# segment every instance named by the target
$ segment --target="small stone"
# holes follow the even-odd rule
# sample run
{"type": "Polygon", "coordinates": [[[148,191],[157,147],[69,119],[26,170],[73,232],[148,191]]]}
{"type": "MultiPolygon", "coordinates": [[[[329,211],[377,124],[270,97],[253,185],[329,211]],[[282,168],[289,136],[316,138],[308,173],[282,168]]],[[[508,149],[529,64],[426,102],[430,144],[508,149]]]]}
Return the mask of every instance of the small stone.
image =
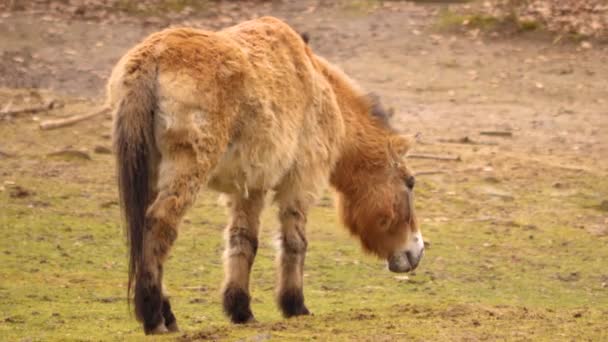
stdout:
{"type": "Polygon", "coordinates": [[[396,280],[405,282],[409,281],[410,277],[406,275],[402,275],[400,276],[396,276],[394,277],[396,280]]]}
{"type": "Polygon", "coordinates": [[[84,15],[86,11],[86,7],[83,5],[76,7],[74,11],[74,14],[79,16],[83,16],[84,15]]]}
{"type": "Polygon", "coordinates": [[[500,198],[507,201],[511,201],[514,200],[514,196],[510,193],[504,190],[489,186],[479,187],[478,191],[483,194],[493,197],[494,197],[500,198]]]}

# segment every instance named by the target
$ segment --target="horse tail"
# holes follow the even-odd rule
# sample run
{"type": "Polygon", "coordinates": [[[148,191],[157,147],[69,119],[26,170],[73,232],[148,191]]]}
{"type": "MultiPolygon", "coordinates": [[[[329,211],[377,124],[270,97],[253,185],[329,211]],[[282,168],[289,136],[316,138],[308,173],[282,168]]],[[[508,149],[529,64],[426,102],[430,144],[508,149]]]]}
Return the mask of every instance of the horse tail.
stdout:
{"type": "Polygon", "coordinates": [[[113,146],[116,157],[118,186],[121,206],[126,227],[126,234],[129,251],[128,282],[127,298],[130,300],[135,277],[143,266],[144,236],[146,210],[152,200],[153,192],[151,185],[154,176],[153,153],[157,153],[154,135],[154,113],[157,106],[156,87],[156,79],[157,69],[155,61],[143,51],[129,56],[127,61],[123,65],[122,73],[114,83],[121,87],[120,96],[114,102],[118,104],[114,117],[113,130],[113,146]]]}

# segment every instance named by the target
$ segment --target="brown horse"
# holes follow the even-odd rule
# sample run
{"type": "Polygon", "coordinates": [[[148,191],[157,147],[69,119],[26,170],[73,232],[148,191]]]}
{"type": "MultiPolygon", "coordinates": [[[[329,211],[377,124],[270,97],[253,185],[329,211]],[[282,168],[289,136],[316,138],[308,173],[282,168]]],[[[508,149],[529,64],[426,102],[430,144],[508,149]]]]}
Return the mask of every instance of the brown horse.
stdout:
{"type": "Polygon", "coordinates": [[[414,214],[412,199],[414,178],[404,163],[403,157],[409,145],[408,140],[392,131],[382,108],[341,71],[314,53],[302,38],[285,23],[275,18],[265,17],[215,32],[184,28],[169,29],[153,34],[129,51],[115,67],[108,85],[108,105],[114,109],[114,145],[117,161],[119,190],[126,221],[130,249],[129,292],[134,287],[135,312],[146,333],[159,333],[177,330],[176,320],[162,286],[163,265],[178,234],[179,223],[203,185],[228,195],[231,218],[225,232],[225,279],[223,289],[223,309],[234,323],[244,323],[253,320],[248,289],[250,272],[258,246],[259,219],[266,193],[272,191],[279,209],[280,229],[280,250],[278,254],[278,304],[285,317],[309,314],[303,299],[303,272],[307,241],[305,231],[307,212],[329,181],[337,193],[342,220],[354,236],[358,236],[364,249],[387,260],[390,271],[405,272],[415,269],[423,254],[423,242],[414,214]]]}

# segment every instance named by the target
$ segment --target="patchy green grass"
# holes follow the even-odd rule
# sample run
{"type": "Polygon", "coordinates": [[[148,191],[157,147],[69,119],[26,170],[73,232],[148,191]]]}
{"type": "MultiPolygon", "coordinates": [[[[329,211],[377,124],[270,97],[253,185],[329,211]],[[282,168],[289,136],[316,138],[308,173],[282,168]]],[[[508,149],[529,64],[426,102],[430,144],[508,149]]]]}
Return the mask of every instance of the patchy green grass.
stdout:
{"type": "Polygon", "coordinates": [[[372,11],[376,9],[383,4],[381,0],[343,0],[340,5],[348,12],[356,14],[360,14],[372,11]]]}
{"type": "MultiPolygon", "coordinates": [[[[606,215],[597,207],[608,193],[608,178],[594,175],[552,170],[531,163],[519,171],[511,170],[512,161],[506,159],[503,167],[510,180],[486,180],[474,173],[420,177],[417,187],[417,207],[424,235],[431,244],[419,269],[407,279],[388,272],[383,262],[363,254],[357,244],[338,224],[333,208],[323,205],[313,209],[307,226],[310,244],[305,277],[305,297],[314,316],[286,320],[281,318],[273,299],[275,271],[273,237],[278,225],[274,208],[263,213],[261,244],[254,268],[252,284],[253,308],[259,324],[232,326],[221,312],[219,288],[222,277],[222,231],[226,217],[214,194],[204,192],[185,220],[164,274],[182,332],[162,339],[171,339],[340,340],[528,340],[551,341],[568,339],[601,341],[608,339],[607,239],[589,234],[584,228],[606,215]],[[509,192],[514,198],[490,196],[478,190],[490,187],[509,192]],[[552,185],[556,178],[569,187],[557,189],[552,185]]],[[[0,123],[0,135],[10,143],[3,145],[19,155],[0,161],[0,225],[4,234],[0,242],[0,336],[6,341],[41,341],[74,339],[101,340],[140,339],[144,334],[126,307],[126,248],[120,227],[111,155],[91,154],[92,160],[63,160],[45,157],[46,153],[69,144],[92,150],[94,145],[109,145],[108,139],[101,136],[99,122],[89,122],[73,128],[46,132],[36,131],[34,122],[0,123]],[[14,192],[17,185],[28,194],[14,192]]]]}
{"type": "Polygon", "coordinates": [[[449,30],[478,29],[484,31],[506,30],[524,32],[542,30],[543,26],[540,22],[526,19],[527,20],[520,19],[514,14],[510,14],[503,17],[499,17],[480,12],[464,13],[447,9],[440,10],[435,27],[440,30],[449,30]]]}

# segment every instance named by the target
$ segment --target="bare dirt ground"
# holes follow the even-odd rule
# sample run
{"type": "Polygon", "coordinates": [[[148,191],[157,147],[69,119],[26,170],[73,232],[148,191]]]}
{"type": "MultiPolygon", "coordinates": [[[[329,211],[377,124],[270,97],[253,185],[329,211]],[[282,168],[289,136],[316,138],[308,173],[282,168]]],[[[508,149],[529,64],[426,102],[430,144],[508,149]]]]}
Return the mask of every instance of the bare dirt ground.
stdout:
{"type": "MultiPolygon", "coordinates": [[[[581,336],[593,341],[606,338],[608,308],[608,112],[608,46],[597,44],[590,47],[566,42],[555,44],[539,35],[491,36],[474,32],[464,35],[437,29],[444,3],[429,3],[356,1],[348,2],[287,1],[281,2],[226,2],[180,14],[148,15],[82,9],[34,7],[0,13],[0,109],[27,107],[55,97],[67,106],[45,113],[0,118],[0,224],[4,233],[16,234],[2,245],[2,261],[18,268],[24,256],[37,260],[42,254],[20,243],[37,237],[27,233],[27,226],[53,224],[39,218],[48,210],[61,213],[68,222],[98,218],[117,232],[109,235],[119,259],[124,253],[117,230],[118,220],[112,176],[112,159],[99,147],[108,147],[109,120],[100,118],[58,131],[39,132],[38,121],[86,111],[103,100],[104,84],[114,63],[126,50],[148,34],[173,24],[216,29],[261,15],[275,15],[288,21],[295,29],[310,33],[312,49],[340,66],[367,89],[380,95],[385,105],[395,108],[394,126],[408,134],[422,134],[413,154],[459,156],[457,161],[443,161],[412,158],[410,162],[419,175],[418,211],[431,247],[419,273],[421,288],[408,303],[421,303],[420,310],[391,300],[376,310],[373,300],[365,302],[363,313],[346,313],[323,307],[316,318],[257,326],[234,332],[218,318],[187,317],[185,339],[252,338],[259,340],[303,336],[335,336],[340,339],[387,340],[396,338],[477,340],[501,338],[525,340],[541,337],[563,339],[581,336]],[[86,152],[94,161],[82,163],[77,156],[58,160],[46,157],[47,153],[68,147],[86,152]],[[348,319],[385,327],[354,332],[340,323],[348,319]],[[409,323],[429,328],[428,334],[410,332],[409,323]],[[68,215],[75,202],[95,202],[68,215]],[[438,306],[425,302],[428,297],[450,299],[438,306]],[[47,198],[51,190],[60,193],[65,186],[66,197],[47,198]],[[400,324],[399,312],[416,319],[400,324]],[[501,323],[497,316],[513,321],[513,325],[501,323]],[[500,131],[503,135],[485,135],[486,131],[500,131]],[[531,329],[514,332],[530,323],[531,329]],[[328,326],[327,316],[338,328],[328,326]],[[196,332],[208,325],[214,329],[196,332]]],[[[0,280],[0,298],[6,302],[0,328],[9,337],[59,338],[61,329],[54,311],[61,312],[59,303],[49,313],[56,335],[37,334],[27,329],[31,309],[14,315],[15,306],[31,305],[38,299],[16,292],[12,285],[0,280]]],[[[377,261],[365,259],[366,270],[381,289],[392,276],[377,268],[377,261]]],[[[7,266],[0,271],[20,285],[33,281],[7,266]]],[[[194,234],[189,223],[210,224],[203,213],[186,221],[185,235],[194,234]]],[[[311,298],[332,287],[313,280],[311,298]]],[[[127,322],[124,334],[137,334],[135,322],[127,322]]],[[[196,210],[217,210],[209,199],[196,210]]],[[[351,258],[364,257],[355,249],[344,252],[351,258]]],[[[353,265],[335,260],[342,273],[353,265]]],[[[334,307],[362,307],[344,300],[334,307]]],[[[326,234],[313,226],[312,235],[324,238],[326,234]]],[[[219,282],[219,265],[214,268],[214,284],[219,282]]],[[[114,286],[119,296],[125,288],[123,284],[114,286]]],[[[33,326],[41,329],[49,324],[36,321],[33,326]]],[[[361,289],[336,284],[356,293],[361,289]]],[[[408,283],[408,291],[417,286],[416,280],[408,283]]],[[[65,317],[64,324],[80,324],[65,317]]],[[[317,267],[312,256],[308,269],[317,267]]],[[[102,328],[112,332],[112,323],[102,328]]],[[[337,235],[349,244],[348,237],[337,235]]]]}

